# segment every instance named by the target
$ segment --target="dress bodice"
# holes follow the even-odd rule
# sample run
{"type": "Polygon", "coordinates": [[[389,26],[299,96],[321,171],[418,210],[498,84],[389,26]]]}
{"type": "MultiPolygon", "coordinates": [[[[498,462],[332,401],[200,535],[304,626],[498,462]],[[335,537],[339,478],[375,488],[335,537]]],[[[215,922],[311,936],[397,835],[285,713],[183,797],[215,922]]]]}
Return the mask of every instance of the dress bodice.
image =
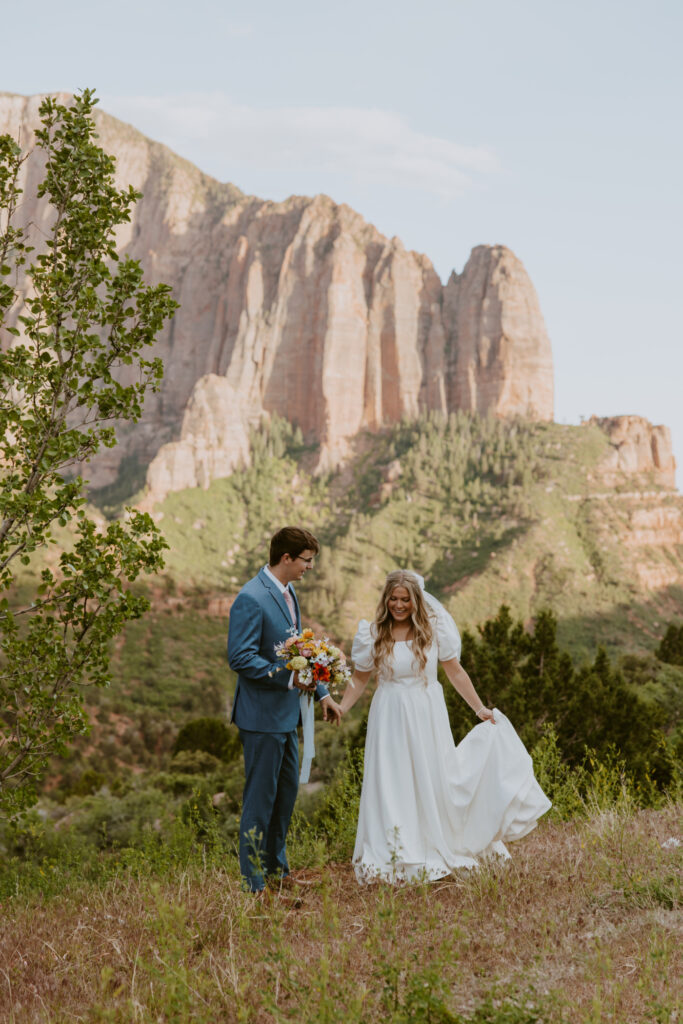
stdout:
{"type": "Polygon", "coordinates": [[[437,681],[438,647],[433,643],[428,652],[427,661],[423,672],[420,672],[419,664],[414,657],[412,643],[408,641],[396,641],[394,645],[393,656],[378,675],[378,683],[383,684],[409,686],[414,685],[425,686],[437,681]]]}
{"type": "MultiPolygon", "coordinates": [[[[425,669],[421,672],[413,654],[412,642],[408,641],[395,641],[392,656],[378,673],[378,683],[425,686],[437,682],[438,660],[447,661],[460,656],[460,637],[454,621],[442,606],[432,615],[433,641],[428,653],[425,669]]],[[[351,658],[356,669],[360,671],[371,671],[375,668],[373,650],[375,637],[373,624],[366,620],[361,620],[353,642],[351,658]]]]}

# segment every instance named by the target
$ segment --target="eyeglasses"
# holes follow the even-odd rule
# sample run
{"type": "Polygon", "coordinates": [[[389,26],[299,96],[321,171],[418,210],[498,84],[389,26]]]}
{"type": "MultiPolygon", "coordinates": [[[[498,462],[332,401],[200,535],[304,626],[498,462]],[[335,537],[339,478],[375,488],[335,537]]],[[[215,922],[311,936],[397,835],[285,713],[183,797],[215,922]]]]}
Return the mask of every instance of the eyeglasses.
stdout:
{"type": "Polygon", "coordinates": [[[314,557],[310,557],[306,558],[300,555],[296,557],[305,563],[309,566],[312,566],[314,563],[314,557]]]}

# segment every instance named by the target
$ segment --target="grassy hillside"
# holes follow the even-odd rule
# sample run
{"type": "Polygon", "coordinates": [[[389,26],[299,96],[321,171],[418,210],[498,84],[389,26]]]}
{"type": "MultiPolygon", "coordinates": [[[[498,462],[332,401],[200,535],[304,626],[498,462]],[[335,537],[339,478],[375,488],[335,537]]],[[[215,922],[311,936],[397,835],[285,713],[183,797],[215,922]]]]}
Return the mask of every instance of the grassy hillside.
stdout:
{"type": "Polygon", "coordinates": [[[21,891],[5,903],[0,921],[0,1017],[15,1024],[41,1020],[109,1022],[158,1021],[354,1024],[671,1024],[681,1011],[680,881],[681,849],[670,842],[680,829],[679,808],[639,811],[620,803],[566,821],[542,821],[537,831],[512,847],[513,862],[470,873],[462,871],[433,884],[392,887],[384,884],[359,888],[347,860],[316,867],[300,836],[294,836],[290,847],[297,864],[308,864],[290,897],[258,900],[240,890],[235,864],[207,844],[201,849],[147,851],[102,882],[65,873],[56,896],[21,891]]]}
{"type": "Polygon", "coordinates": [[[512,423],[457,414],[447,418],[431,415],[358,440],[356,457],[339,473],[317,478],[305,470],[308,455],[294,444],[291,428],[279,421],[256,439],[253,467],[213,484],[207,491],[193,490],[170,495],[159,509],[161,527],[169,543],[168,574],[179,587],[233,593],[265,560],[268,538],[276,527],[290,521],[306,523],[324,544],[316,569],[301,587],[302,603],[308,615],[345,642],[352,636],[359,618],[371,616],[385,572],[399,566],[411,567],[424,575],[430,588],[445,602],[462,627],[474,627],[505,603],[525,622],[543,608],[552,608],[559,620],[561,641],[579,656],[590,656],[598,642],[618,651],[655,647],[662,621],[674,617],[683,605],[683,549],[673,547],[626,548],[634,510],[681,505],[681,496],[657,489],[649,480],[624,479],[622,486],[606,491],[598,467],[608,448],[607,437],[594,425],[570,427],[553,424],[512,423]],[[638,564],[674,566],[675,583],[652,593],[638,575],[638,564]]]}

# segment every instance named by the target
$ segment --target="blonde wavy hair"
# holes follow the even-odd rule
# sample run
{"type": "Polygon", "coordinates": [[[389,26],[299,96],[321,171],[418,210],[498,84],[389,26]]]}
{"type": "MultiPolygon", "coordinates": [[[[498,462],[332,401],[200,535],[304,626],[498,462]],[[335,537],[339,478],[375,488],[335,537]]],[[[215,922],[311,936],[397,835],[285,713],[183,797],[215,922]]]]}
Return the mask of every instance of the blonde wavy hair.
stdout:
{"type": "Polygon", "coordinates": [[[413,607],[411,615],[413,656],[418,665],[420,676],[424,673],[428,652],[433,640],[433,629],[431,612],[425,601],[421,587],[414,574],[400,569],[388,574],[376,611],[374,623],[375,638],[373,652],[375,668],[378,673],[388,662],[393,654],[394,640],[392,634],[392,624],[393,620],[388,603],[390,596],[397,587],[404,587],[409,593],[413,607]]]}

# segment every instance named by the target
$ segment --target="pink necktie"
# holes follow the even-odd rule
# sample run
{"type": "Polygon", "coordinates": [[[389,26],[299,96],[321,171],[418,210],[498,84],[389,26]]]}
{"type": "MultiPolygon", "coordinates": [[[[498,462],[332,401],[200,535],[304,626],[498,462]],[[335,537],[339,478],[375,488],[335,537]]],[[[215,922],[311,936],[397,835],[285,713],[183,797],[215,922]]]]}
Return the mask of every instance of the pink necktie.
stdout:
{"type": "Polygon", "coordinates": [[[291,591],[287,588],[285,588],[284,593],[285,600],[289,609],[291,618],[294,625],[297,625],[295,605],[294,604],[294,600],[291,591]]]}

